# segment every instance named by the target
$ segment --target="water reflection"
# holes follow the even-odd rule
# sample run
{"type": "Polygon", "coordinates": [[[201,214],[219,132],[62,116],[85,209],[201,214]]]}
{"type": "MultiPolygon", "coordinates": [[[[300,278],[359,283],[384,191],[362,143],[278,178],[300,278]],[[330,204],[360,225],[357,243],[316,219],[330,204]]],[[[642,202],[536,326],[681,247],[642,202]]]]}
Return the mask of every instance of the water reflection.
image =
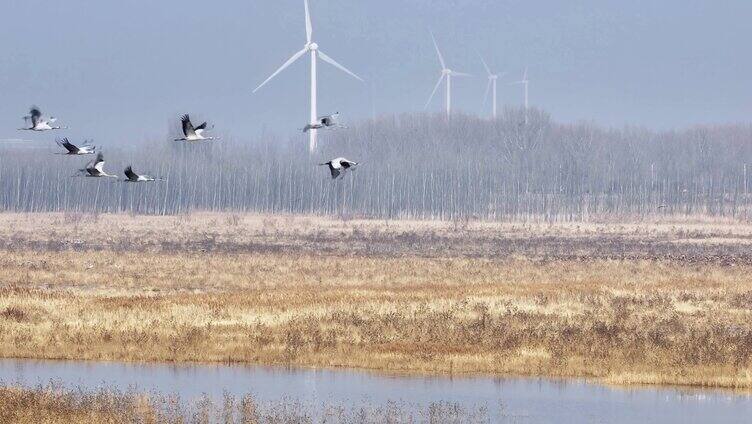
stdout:
{"type": "Polygon", "coordinates": [[[21,360],[0,360],[0,382],[31,387],[54,382],[65,387],[92,390],[110,388],[179,396],[181,400],[190,404],[205,395],[219,402],[225,393],[238,397],[251,393],[260,401],[272,402],[285,398],[316,405],[325,403],[382,405],[390,401],[400,401],[417,408],[438,401],[456,403],[470,409],[485,406],[493,421],[576,423],[591,422],[655,422],[668,423],[741,422],[752,419],[752,396],[722,391],[648,387],[630,388],[617,388],[588,383],[581,380],[562,380],[478,377],[443,377],[387,376],[351,370],[292,369],[276,367],[233,365],[190,365],[21,360]]]}

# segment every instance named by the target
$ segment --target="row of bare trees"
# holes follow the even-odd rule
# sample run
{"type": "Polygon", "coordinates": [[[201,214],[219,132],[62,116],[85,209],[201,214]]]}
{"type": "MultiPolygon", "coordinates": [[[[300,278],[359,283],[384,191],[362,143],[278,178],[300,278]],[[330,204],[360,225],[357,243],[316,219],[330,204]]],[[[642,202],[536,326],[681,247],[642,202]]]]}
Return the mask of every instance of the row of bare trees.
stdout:
{"type": "Polygon", "coordinates": [[[321,151],[313,158],[307,153],[304,136],[286,140],[264,135],[252,140],[229,140],[205,145],[189,145],[166,141],[149,141],[149,150],[134,146],[108,147],[104,152],[111,172],[132,164],[136,170],[164,177],[167,181],[145,184],[126,184],[107,180],[70,177],[86,160],[52,154],[54,143],[43,149],[0,147],[0,210],[23,211],[128,212],[154,214],[175,214],[198,210],[328,214],[385,218],[460,219],[471,217],[495,220],[579,220],[653,216],[661,214],[701,214],[747,219],[752,168],[752,126],[746,125],[699,127],[681,131],[655,132],[637,128],[603,129],[589,123],[558,124],[542,111],[530,110],[508,109],[495,121],[457,115],[448,120],[439,115],[411,114],[383,117],[355,125],[347,130],[321,132],[321,151]],[[327,170],[316,164],[340,155],[363,163],[342,180],[330,181],[327,170]]]}

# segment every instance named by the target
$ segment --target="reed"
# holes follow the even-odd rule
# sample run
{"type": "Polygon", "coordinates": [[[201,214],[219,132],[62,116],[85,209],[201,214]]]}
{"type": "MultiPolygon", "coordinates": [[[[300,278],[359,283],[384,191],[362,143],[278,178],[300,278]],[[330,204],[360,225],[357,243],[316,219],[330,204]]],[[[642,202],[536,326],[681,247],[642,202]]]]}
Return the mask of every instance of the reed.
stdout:
{"type": "Polygon", "coordinates": [[[505,224],[342,221],[311,217],[240,216],[237,220],[217,215],[166,218],[103,216],[71,227],[61,215],[16,218],[0,254],[0,357],[154,361],[242,362],[263,364],[367,368],[381,371],[437,374],[482,373],[595,378],[614,383],[680,384],[740,388],[752,388],[752,282],[748,260],[749,226],[725,222],[696,222],[539,226],[505,224]],[[69,239],[81,242],[64,247],[45,244],[69,239]],[[517,253],[504,244],[521,247],[517,253]]]}
{"type": "Polygon", "coordinates": [[[230,424],[359,423],[436,423],[469,424],[490,422],[488,407],[483,405],[466,407],[447,402],[433,402],[423,405],[408,404],[403,401],[390,401],[383,404],[364,403],[348,405],[327,402],[315,405],[297,400],[285,398],[272,401],[258,401],[250,394],[238,398],[226,394],[221,401],[214,401],[206,396],[187,406],[176,396],[146,395],[133,392],[123,392],[108,390],[92,392],[79,389],[74,391],[51,387],[40,387],[33,389],[7,387],[0,389],[0,423],[35,424],[42,422],[49,424],[132,423],[159,424],[180,424],[188,422],[199,424],[220,423],[230,424]]]}

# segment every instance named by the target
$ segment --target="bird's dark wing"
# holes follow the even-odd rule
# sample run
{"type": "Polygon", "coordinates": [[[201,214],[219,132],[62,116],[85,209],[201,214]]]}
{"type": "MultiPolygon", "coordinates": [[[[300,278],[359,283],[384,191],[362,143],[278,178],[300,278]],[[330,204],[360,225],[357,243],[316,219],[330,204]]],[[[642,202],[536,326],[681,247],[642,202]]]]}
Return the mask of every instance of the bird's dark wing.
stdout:
{"type": "Polygon", "coordinates": [[[330,170],[332,179],[336,179],[340,174],[341,173],[340,170],[334,168],[330,166],[329,168],[330,170]]]}
{"type": "Polygon", "coordinates": [[[131,166],[130,165],[125,168],[124,172],[126,176],[129,180],[136,180],[138,179],[138,175],[134,173],[131,166]]]}
{"type": "Polygon", "coordinates": [[[195,126],[195,130],[204,129],[206,129],[207,123],[208,122],[205,122],[200,125],[196,127],[195,126]]]}
{"type": "Polygon", "coordinates": [[[340,164],[344,169],[347,169],[351,167],[352,165],[352,163],[348,161],[341,161],[340,164]]]}
{"type": "Polygon", "coordinates": [[[97,154],[96,158],[88,163],[86,167],[86,171],[91,175],[98,175],[100,172],[98,168],[98,165],[103,162],[104,162],[103,155],[101,152],[97,154]]]}
{"type": "Polygon", "coordinates": [[[38,107],[34,106],[32,106],[29,113],[31,118],[32,126],[33,128],[38,123],[42,115],[41,111],[38,107]]]}
{"type": "Polygon", "coordinates": [[[193,135],[195,134],[195,130],[191,122],[188,114],[184,114],[181,118],[183,132],[185,137],[188,137],[189,135],[193,135]]]}
{"type": "Polygon", "coordinates": [[[87,171],[94,168],[94,166],[99,158],[99,154],[96,158],[88,162],[85,168],[87,171]]]}
{"type": "Polygon", "coordinates": [[[97,158],[92,160],[88,162],[85,168],[85,170],[88,174],[92,175],[96,175],[97,171],[95,167],[97,162],[100,158],[100,155],[98,155],[97,158]]]}
{"type": "Polygon", "coordinates": [[[71,153],[77,153],[79,149],[78,148],[78,147],[69,142],[68,138],[64,138],[60,140],[56,140],[56,141],[60,146],[65,148],[66,149],[71,153]]]}
{"type": "Polygon", "coordinates": [[[327,126],[331,126],[332,124],[331,118],[329,117],[322,117],[320,121],[322,125],[327,126]]]}

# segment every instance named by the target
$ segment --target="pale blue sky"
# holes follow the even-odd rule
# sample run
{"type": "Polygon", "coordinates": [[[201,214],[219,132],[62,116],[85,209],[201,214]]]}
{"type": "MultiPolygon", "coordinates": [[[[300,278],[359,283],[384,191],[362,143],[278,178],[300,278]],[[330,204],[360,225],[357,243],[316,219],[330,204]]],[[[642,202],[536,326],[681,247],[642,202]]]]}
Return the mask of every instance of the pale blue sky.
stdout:
{"type": "MultiPolygon", "coordinates": [[[[350,121],[376,114],[421,110],[440,72],[428,31],[433,30],[448,62],[456,69],[476,74],[477,78],[458,81],[453,92],[456,109],[471,113],[488,113],[480,108],[486,80],[474,50],[477,46],[495,70],[510,72],[509,80],[518,78],[525,66],[529,66],[531,103],[548,111],[559,121],[589,120],[609,126],[636,125],[665,129],[695,124],[747,121],[752,109],[752,65],[748,47],[752,34],[752,2],[745,0],[713,1],[677,0],[646,1],[552,0],[311,0],[315,38],[322,50],[368,80],[361,84],[323,62],[320,66],[319,112],[339,110],[350,121]]],[[[100,144],[122,143],[166,136],[169,123],[186,111],[212,120],[222,132],[240,140],[258,135],[262,128],[285,137],[306,123],[308,112],[308,64],[301,60],[253,96],[250,91],[305,43],[302,0],[156,1],[152,0],[114,1],[11,1],[3,6],[0,30],[0,138],[27,136],[16,131],[28,106],[35,103],[70,127],[67,136],[95,138],[100,144]]],[[[501,103],[518,105],[523,101],[520,87],[499,84],[501,103]]],[[[441,98],[436,98],[430,110],[441,110],[441,98]]],[[[50,135],[32,135],[41,140],[50,135]]]]}

